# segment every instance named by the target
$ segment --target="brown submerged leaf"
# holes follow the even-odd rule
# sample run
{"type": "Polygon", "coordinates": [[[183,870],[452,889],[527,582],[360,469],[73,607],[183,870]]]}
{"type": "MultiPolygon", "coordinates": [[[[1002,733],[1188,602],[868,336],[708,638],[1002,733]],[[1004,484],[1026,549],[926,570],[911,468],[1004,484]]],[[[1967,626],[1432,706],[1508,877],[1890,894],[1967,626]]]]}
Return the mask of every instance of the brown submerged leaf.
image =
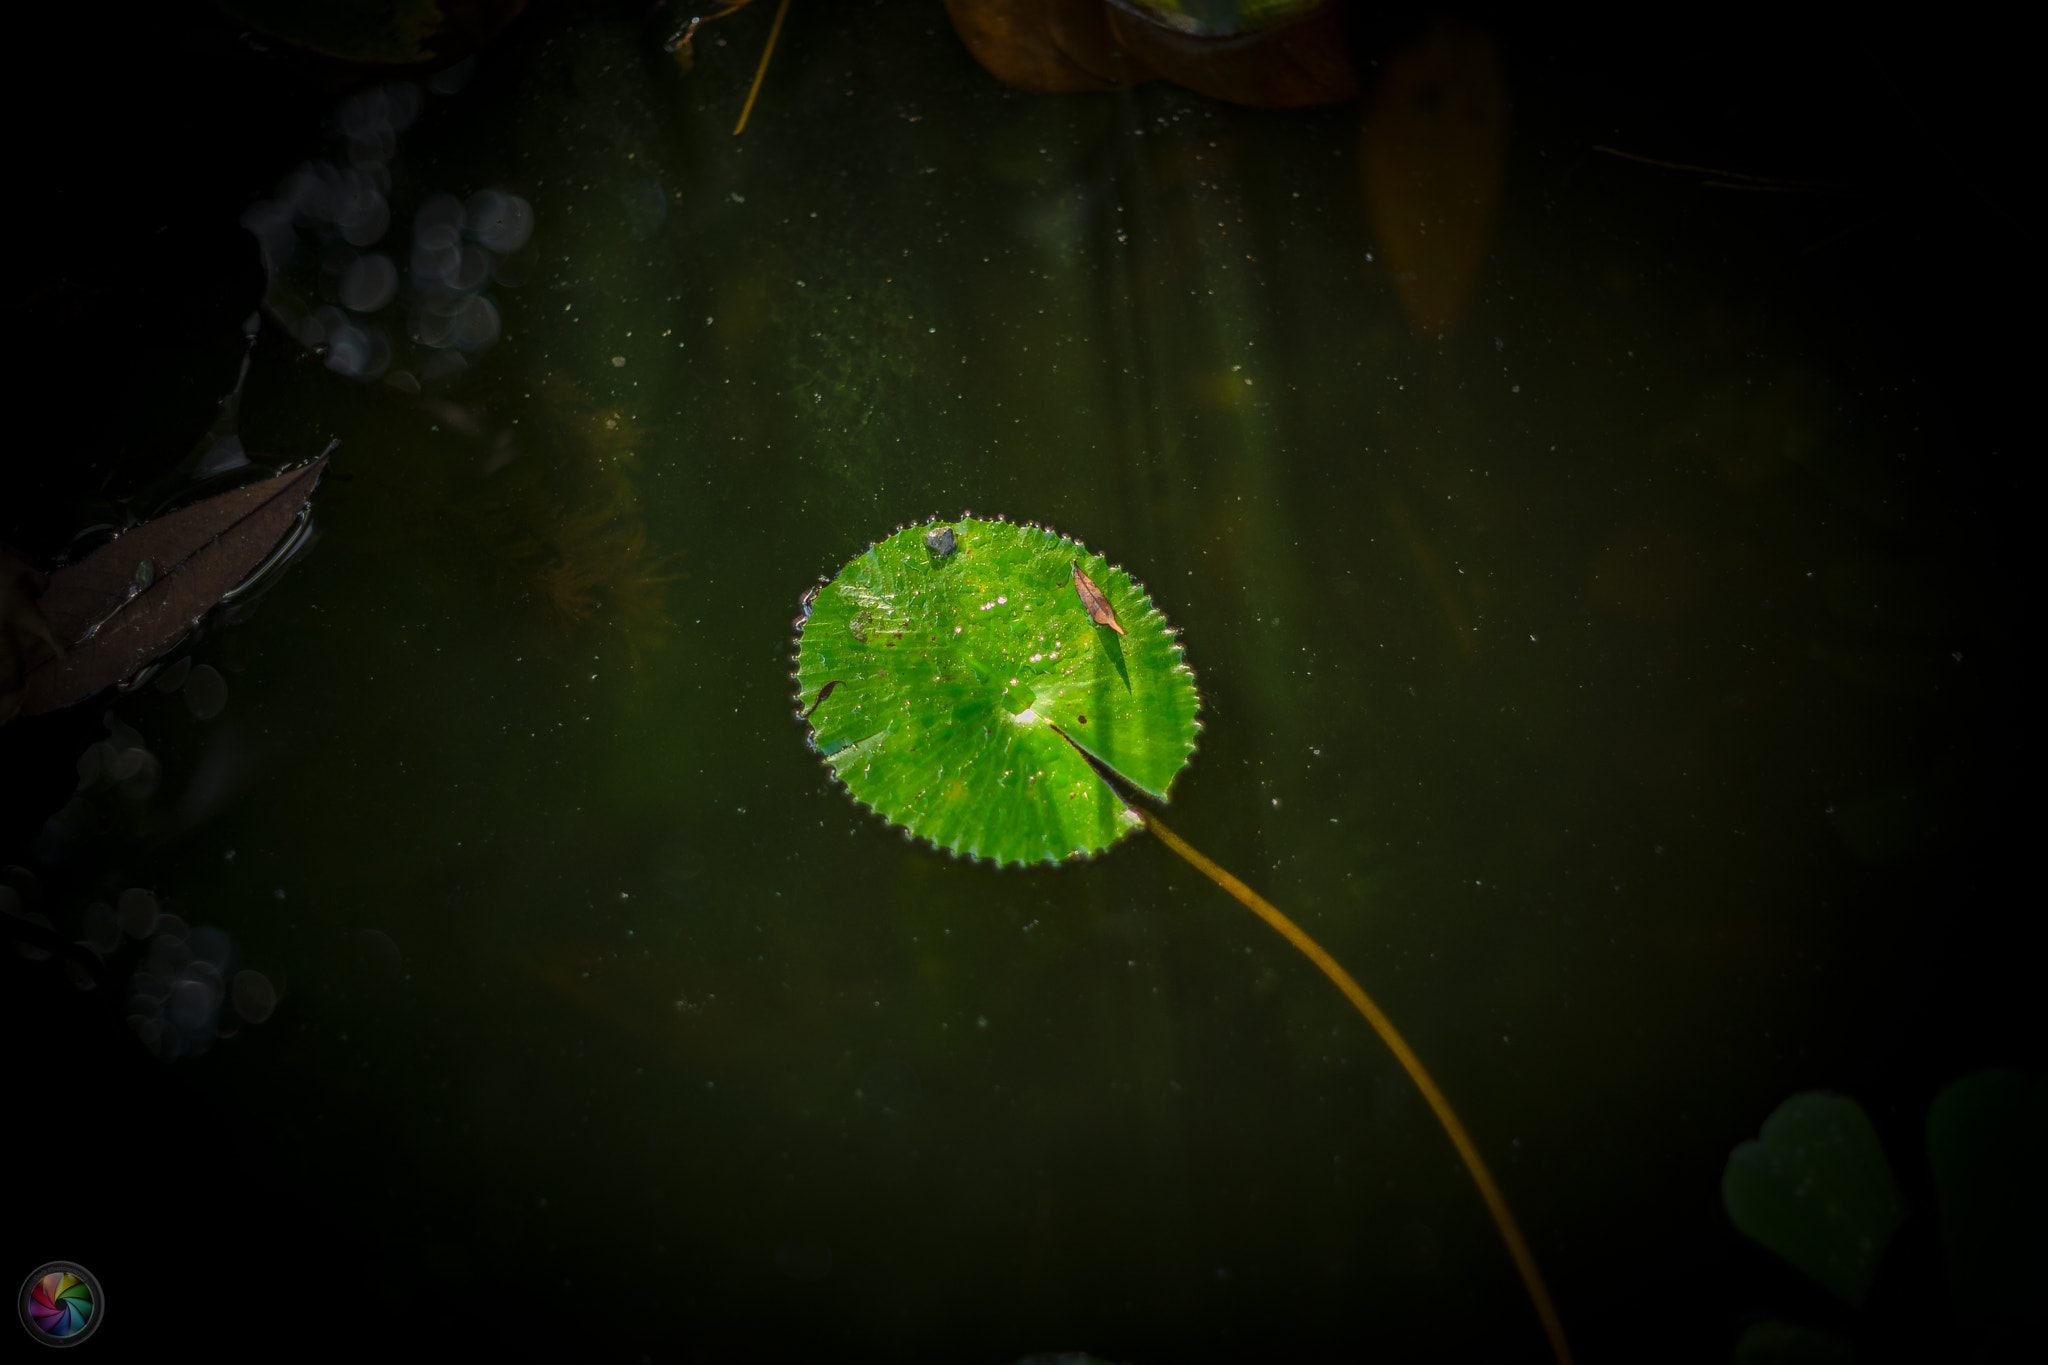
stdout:
{"type": "Polygon", "coordinates": [[[1471,297],[1483,266],[1501,193],[1507,138],[1508,97],[1494,46],[1485,33],[1445,23],[1385,61],[1360,130],[1360,161],[1369,225],[1387,261],[1395,297],[1415,330],[1439,338],[1453,330],[1471,297]]]}
{"type": "Polygon", "coordinates": [[[1108,627],[1121,636],[1125,634],[1124,628],[1120,625],[1113,608],[1099,588],[1090,577],[1080,570],[1076,561],[1070,564],[1076,592],[1090,617],[1096,624],[1108,627]]]}
{"type": "Polygon", "coordinates": [[[312,494],[330,458],[325,454],[301,468],[220,494],[125,531],[80,562],[52,573],[39,604],[63,650],[60,656],[40,643],[29,663],[22,715],[59,709],[129,677],[177,644],[213,607],[255,573],[284,540],[312,494]]]}

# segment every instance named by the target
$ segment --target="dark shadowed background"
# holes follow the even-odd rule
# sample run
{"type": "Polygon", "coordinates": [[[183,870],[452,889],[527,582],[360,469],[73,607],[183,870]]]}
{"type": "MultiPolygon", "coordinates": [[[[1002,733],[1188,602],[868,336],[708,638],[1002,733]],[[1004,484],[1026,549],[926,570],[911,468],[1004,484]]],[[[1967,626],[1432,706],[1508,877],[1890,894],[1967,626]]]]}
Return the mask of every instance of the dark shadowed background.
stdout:
{"type": "Polygon", "coordinates": [[[198,4],[44,7],[13,17],[13,429],[0,463],[0,540],[41,566],[192,452],[249,351],[242,325],[273,293],[252,356],[241,435],[270,463],[345,441],[318,501],[323,541],[253,610],[191,647],[227,699],[151,688],[0,726],[0,859],[68,941],[140,888],[281,997],[231,1036],[138,1033],[124,1004],[169,967],[117,932],[91,991],[48,954],[4,961],[16,1173],[0,1272],[64,1256],[100,1274],[112,1307],[90,1351],[136,1359],[208,1332],[265,1334],[296,1354],[406,1340],[533,1357],[1002,1360],[1067,1349],[1116,1360],[1542,1358],[1543,1344],[1469,1185],[1398,1072],[1319,977],[1162,850],[1139,841],[1085,867],[1002,875],[908,845],[830,786],[788,716],[787,627],[799,592],[901,522],[968,509],[1047,521],[1128,565],[1180,626],[1208,705],[1202,750],[1173,794],[1177,828],[1304,921],[1386,1004],[1466,1114],[1529,1231],[1582,1359],[1725,1359],[1745,1322],[1772,1315],[1833,1327],[1871,1359],[1968,1358],[1945,1291],[1922,1125],[1941,1085],[1988,1065],[2043,1065],[2025,891],[2033,465],[2019,41],[1962,15],[1892,29],[1758,13],[1555,25],[1482,8],[1354,13],[1346,34],[1364,79],[1447,16],[1492,37],[1509,111],[1499,214],[1473,296],[1442,340],[1403,308],[1360,199],[1360,108],[1235,109],[1160,83],[1119,95],[1023,96],[971,63],[937,5],[795,3],[747,134],[730,134],[770,17],[761,1],[705,33],[686,77],[660,49],[674,14],[634,4],[537,4],[482,47],[473,78],[426,95],[389,155],[392,255],[437,194],[516,193],[533,207],[533,240],[498,261],[489,338],[435,349],[395,302],[386,363],[353,378],[293,336],[346,266],[269,279],[243,216],[308,159],[341,159],[330,118],[351,94],[415,74],[299,55],[198,4]],[[1787,1094],[1846,1091],[1870,1112],[1912,1209],[1867,1307],[1847,1311],[1734,1232],[1719,1205],[1721,1162],[1787,1094]],[[149,752],[150,783],[79,766],[88,746],[149,752]],[[1765,186],[1624,160],[1593,148],[1822,186],[1765,186]]]}

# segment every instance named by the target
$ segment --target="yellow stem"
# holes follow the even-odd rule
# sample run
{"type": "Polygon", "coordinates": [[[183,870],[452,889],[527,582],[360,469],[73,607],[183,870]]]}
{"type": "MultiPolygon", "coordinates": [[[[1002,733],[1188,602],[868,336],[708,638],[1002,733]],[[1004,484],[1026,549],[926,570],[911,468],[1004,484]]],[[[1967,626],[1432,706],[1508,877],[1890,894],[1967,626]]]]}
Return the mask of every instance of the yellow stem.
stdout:
{"type": "Polygon", "coordinates": [[[1391,1022],[1342,966],[1279,910],[1174,833],[1148,811],[1133,806],[1149,831],[1187,862],[1260,917],[1314,963],[1337,986],[1383,1040],[1431,1107],[1468,1169],[1517,1268],[1560,1365],[1570,1365],[1572,1358],[1560,1321],[1533,1256],[1503,1196],[1468,1133],[1417,1056],[1391,1022]]]}
{"type": "Polygon", "coordinates": [[[780,0],[776,14],[750,91],[734,131],[735,137],[743,131],[764,79],[767,68],[791,0],[780,0]]]}

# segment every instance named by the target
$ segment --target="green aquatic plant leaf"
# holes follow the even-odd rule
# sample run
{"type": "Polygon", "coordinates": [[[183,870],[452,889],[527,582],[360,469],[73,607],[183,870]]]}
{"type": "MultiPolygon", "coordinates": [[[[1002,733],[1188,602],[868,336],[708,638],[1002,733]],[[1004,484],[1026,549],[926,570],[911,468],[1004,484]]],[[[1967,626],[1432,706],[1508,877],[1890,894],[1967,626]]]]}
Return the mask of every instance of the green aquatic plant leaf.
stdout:
{"type": "Polygon", "coordinates": [[[1105,775],[1158,803],[1192,752],[1199,726],[1197,694],[1174,633],[1132,576],[1067,538],[1036,526],[965,517],[953,524],[903,527],[804,597],[797,653],[798,715],[813,725],[811,741],[856,799],[943,849],[1006,863],[1047,863],[1088,856],[1141,827],[1254,913],[1314,963],[1378,1034],[1425,1098],[1469,1172],[1524,1283],[1559,1365],[1570,1365],[1571,1351],[1532,1252],[1471,1136],[1415,1052],[1352,976],[1280,910],[1174,833],[1142,801],[1117,794],[1105,775]]]}
{"type": "Polygon", "coordinates": [[[1854,1307],[1861,1307],[1887,1246],[1905,1217],[1904,1201],[1868,1116],[1854,1100],[1838,1094],[1811,1091],[1788,1098],[1764,1121],[1758,1139],[1737,1145],[1726,1164],[1722,1183],[1723,1203],[1736,1227],[1854,1307]]]}
{"type": "Polygon", "coordinates": [[[812,725],[812,743],[855,798],[908,831],[954,853],[1009,864],[1049,863],[1096,854],[1139,826],[1076,747],[1160,802],[1193,752],[1199,724],[1197,692],[1174,631],[1135,579],[1074,540],[1034,525],[965,516],[949,525],[908,526],[870,548],[807,599],[796,654],[799,713],[812,725]],[[1075,584],[1084,577],[1124,631],[1097,623],[1075,584]]]}

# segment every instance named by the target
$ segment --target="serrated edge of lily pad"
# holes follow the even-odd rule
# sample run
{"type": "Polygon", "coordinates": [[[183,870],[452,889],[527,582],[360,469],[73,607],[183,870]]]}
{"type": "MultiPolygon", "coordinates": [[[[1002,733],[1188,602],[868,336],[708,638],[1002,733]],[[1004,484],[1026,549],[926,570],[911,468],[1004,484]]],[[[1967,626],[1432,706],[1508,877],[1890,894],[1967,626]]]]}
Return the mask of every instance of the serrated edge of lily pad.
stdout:
{"type": "MultiPolygon", "coordinates": [[[[966,863],[988,863],[998,868],[1058,868],[1092,860],[1116,847],[1125,835],[1093,852],[1077,850],[1058,860],[1008,861],[970,849],[945,846],[894,819],[857,795],[836,770],[821,762],[829,782],[841,788],[852,803],[900,833],[906,842],[921,843],[966,863]]],[[[1124,573],[1161,619],[1175,655],[1174,667],[1185,673],[1196,695],[1197,708],[1187,754],[1175,778],[1185,771],[1200,751],[1200,739],[1206,724],[1199,712],[1202,694],[1181,641],[1182,628],[1167,617],[1143,581],[1104,556],[1110,567],[1124,573]]],[[[799,614],[793,621],[790,681],[794,684],[792,717],[803,727],[805,744],[817,754],[816,729],[806,717],[799,670],[804,628],[809,621],[811,601],[838,575],[821,572],[799,599],[799,614]]],[[[947,525],[970,519],[1010,525],[1043,532],[1086,552],[1086,542],[1041,522],[1013,519],[999,513],[977,513],[964,508],[957,518],[948,519],[934,513],[922,520],[899,523],[844,562],[841,572],[882,543],[916,526],[947,525]]],[[[1093,765],[1103,761],[1081,749],[1083,759],[1093,765]]],[[[1117,793],[1120,800],[1128,800],[1122,791],[1117,793]]]]}

